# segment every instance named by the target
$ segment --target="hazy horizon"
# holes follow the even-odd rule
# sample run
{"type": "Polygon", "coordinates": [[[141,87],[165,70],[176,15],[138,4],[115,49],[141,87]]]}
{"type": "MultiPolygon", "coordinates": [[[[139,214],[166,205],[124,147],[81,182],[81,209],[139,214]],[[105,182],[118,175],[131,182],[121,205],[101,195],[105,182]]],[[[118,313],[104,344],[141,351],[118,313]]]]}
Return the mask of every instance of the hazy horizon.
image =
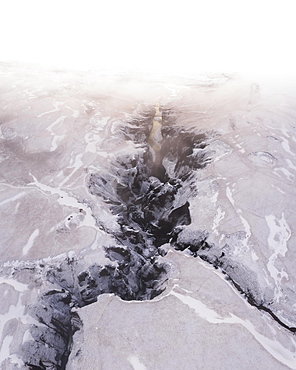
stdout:
{"type": "Polygon", "coordinates": [[[29,0],[25,2],[18,0],[12,0],[3,5],[0,28],[3,38],[0,53],[0,62],[35,63],[73,69],[86,69],[90,68],[114,70],[125,69],[143,72],[172,73],[181,73],[218,72],[222,73],[237,72],[261,74],[295,75],[294,69],[293,40],[295,29],[293,18],[294,2],[289,0],[282,1],[236,2],[229,0],[222,3],[215,1],[201,2],[185,1],[173,4],[166,1],[137,2],[133,0],[122,2],[116,0],[107,2],[103,1],[95,2],[91,0],[82,2],[29,0]]]}

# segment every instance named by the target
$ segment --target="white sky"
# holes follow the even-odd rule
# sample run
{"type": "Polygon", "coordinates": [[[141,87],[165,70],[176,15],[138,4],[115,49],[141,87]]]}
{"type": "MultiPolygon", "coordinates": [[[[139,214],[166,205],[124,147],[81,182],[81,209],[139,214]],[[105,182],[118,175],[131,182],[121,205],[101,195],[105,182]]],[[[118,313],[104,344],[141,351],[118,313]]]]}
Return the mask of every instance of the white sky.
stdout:
{"type": "Polygon", "coordinates": [[[296,0],[259,0],[237,1],[223,0],[218,1],[160,0],[81,0],[2,0],[0,7],[0,61],[20,61],[62,65],[74,68],[126,68],[172,72],[176,71],[189,72],[210,71],[224,72],[241,71],[274,73],[289,72],[294,74],[296,63],[296,0]]]}

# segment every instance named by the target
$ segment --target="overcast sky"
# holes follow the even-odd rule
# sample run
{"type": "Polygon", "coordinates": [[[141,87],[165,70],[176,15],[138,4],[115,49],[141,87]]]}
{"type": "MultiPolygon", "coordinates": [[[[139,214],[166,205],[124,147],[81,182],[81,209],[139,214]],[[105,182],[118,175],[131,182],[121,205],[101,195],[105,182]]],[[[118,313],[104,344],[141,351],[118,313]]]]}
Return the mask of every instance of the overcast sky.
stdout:
{"type": "Polygon", "coordinates": [[[276,73],[287,72],[294,72],[296,60],[295,42],[296,30],[295,12],[296,0],[267,1],[263,0],[252,1],[230,0],[211,1],[165,0],[103,0],[92,1],[46,0],[3,0],[0,9],[0,61],[15,61],[36,62],[74,67],[123,68],[163,71],[184,71],[188,72],[211,71],[225,72],[236,71],[251,71],[276,73]]]}

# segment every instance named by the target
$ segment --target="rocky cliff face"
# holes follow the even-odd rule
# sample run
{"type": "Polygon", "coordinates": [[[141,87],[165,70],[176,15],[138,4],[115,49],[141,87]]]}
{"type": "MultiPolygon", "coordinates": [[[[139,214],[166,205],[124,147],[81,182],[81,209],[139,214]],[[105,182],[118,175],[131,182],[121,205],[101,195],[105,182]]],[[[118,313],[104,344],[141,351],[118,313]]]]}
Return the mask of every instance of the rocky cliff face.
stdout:
{"type": "Polygon", "coordinates": [[[213,351],[221,369],[230,369],[229,357],[234,347],[241,360],[233,359],[233,364],[245,360],[247,370],[263,357],[267,368],[296,368],[294,333],[296,329],[293,253],[294,238],[293,221],[295,162],[295,111],[290,84],[253,84],[237,78],[215,77],[196,80],[181,80],[152,82],[99,76],[73,75],[55,71],[40,72],[2,65],[6,81],[14,90],[2,89],[1,162],[1,220],[3,233],[1,249],[1,294],[6,298],[2,310],[1,365],[3,369],[80,369],[93,367],[102,369],[119,368],[172,369],[171,359],[185,354],[186,341],[174,348],[170,344],[176,333],[169,331],[163,336],[157,334],[170,315],[172,327],[182,331],[179,339],[189,337],[197,347],[196,353],[186,353],[188,368],[217,368],[210,358],[214,346],[204,347],[198,334],[192,331],[192,325],[199,327],[206,343],[212,329],[207,325],[222,324],[219,336],[235,336],[249,343],[224,343],[213,351]],[[133,315],[132,306],[138,319],[134,332],[125,332],[133,315]],[[148,353],[159,351],[152,342],[164,349],[163,358],[151,358],[148,353]],[[150,332],[136,333],[149,315],[150,332]],[[123,336],[125,346],[115,340],[117,335],[123,336]],[[252,360],[246,361],[250,350],[255,351],[252,360]],[[163,311],[163,317],[157,314],[158,307],[163,311]],[[177,309],[171,312],[171,304],[177,309]]]}

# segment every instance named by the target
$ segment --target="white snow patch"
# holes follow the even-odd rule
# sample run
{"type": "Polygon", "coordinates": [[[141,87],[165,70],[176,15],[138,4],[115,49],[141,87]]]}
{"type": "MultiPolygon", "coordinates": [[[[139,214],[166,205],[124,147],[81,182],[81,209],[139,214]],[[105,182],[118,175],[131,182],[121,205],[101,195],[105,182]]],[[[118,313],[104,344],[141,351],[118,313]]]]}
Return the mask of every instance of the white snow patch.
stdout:
{"type": "Polygon", "coordinates": [[[46,130],[52,133],[52,131],[53,127],[60,123],[64,121],[64,119],[68,116],[64,115],[60,117],[56,120],[50,125],[46,128],[46,130]]]}
{"type": "Polygon", "coordinates": [[[226,188],[226,195],[232,205],[234,206],[234,200],[233,198],[231,189],[230,189],[228,185],[226,188]]]}
{"type": "Polygon", "coordinates": [[[47,185],[41,183],[30,173],[33,178],[34,182],[33,182],[27,185],[32,185],[43,192],[49,193],[53,195],[59,195],[58,203],[61,205],[75,208],[82,209],[85,213],[85,217],[83,221],[83,225],[91,227],[95,229],[101,233],[101,231],[96,224],[96,221],[91,212],[91,210],[88,206],[83,203],[78,202],[78,201],[75,197],[71,196],[66,192],[58,188],[53,188],[47,185]]]}
{"type": "Polygon", "coordinates": [[[32,335],[30,331],[30,329],[27,329],[23,336],[23,340],[22,342],[23,344],[28,341],[35,341],[35,340],[32,335]]]}
{"type": "MultiPolygon", "coordinates": [[[[248,241],[251,235],[251,228],[249,224],[245,218],[241,215],[242,211],[242,210],[236,207],[235,208],[235,209],[240,219],[245,230],[246,236],[243,242],[243,244],[246,248],[247,247],[248,241]]],[[[226,188],[226,195],[233,207],[234,207],[235,203],[233,197],[231,189],[230,189],[228,185],[226,188]]],[[[235,185],[234,183],[233,187],[235,185]]]]}
{"type": "Polygon", "coordinates": [[[218,315],[215,311],[209,308],[202,302],[189,296],[180,294],[174,291],[171,291],[170,295],[173,295],[191,308],[202,318],[206,320],[211,323],[215,323],[215,324],[224,322],[224,319],[218,315]]]}
{"type": "Polygon", "coordinates": [[[10,363],[12,364],[16,364],[18,368],[24,369],[25,365],[23,361],[24,360],[22,360],[15,354],[11,354],[9,357],[10,363]]]}
{"type": "Polygon", "coordinates": [[[77,155],[76,156],[73,162],[75,163],[69,165],[67,168],[73,168],[72,172],[60,183],[60,187],[64,186],[69,180],[77,170],[83,166],[83,164],[82,159],[83,155],[82,153],[77,155]]]}
{"type": "Polygon", "coordinates": [[[66,108],[70,109],[73,113],[72,116],[73,118],[77,118],[79,115],[79,110],[75,110],[71,108],[71,107],[67,105],[66,108]]]}
{"type": "Polygon", "coordinates": [[[31,235],[28,240],[27,244],[23,247],[23,255],[26,255],[31,248],[33,247],[35,239],[38,237],[39,233],[39,229],[36,229],[31,235]]]}
{"type": "Polygon", "coordinates": [[[242,145],[243,143],[244,145],[244,141],[240,142],[242,143],[236,143],[236,146],[242,154],[243,152],[244,154],[245,150],[242,145]]]}
{"type": "Polygon", "coordinates": [[[212,203],[217,203],[219,192],[218,191],[216,192],[215,193],[211,198],[212,199],[210,199],[212,203]]]}
{"type": "Polygon", "coordinates": [[[268,261],[267,266],[271,276],[274,279],[276,287],[275,292],[275,297],[278,301],[281,295],[281,281],[284,277],[288,279],[287,273],[282,270],[280,271],[275,267],[275,263],[279,255],[284,257],[288,249],[287,247],[287,243],[291,236],[291,230],[288,225],[286,221],[283,212],[281,219],[277,219],[274,215],[269,215],[265,217],[268,226],[270,230],[268,238],[268,245],[273,252],[268,261]]]}
{"type": "Polygon", "coordinates": [[[223,219],[225,216],[225,211],[223,211],[221,207],[220,205],[217,209],[217,212],[215,216],[213,221],[212,230],[214,233],[214,234],[218,235],[217,227],[218,227],[220,223],[223,219]]]}
{"type": "Polygon", "coordinates": [[[50,111],[45,112],[38,115],[36,116],[39,118],[43,116],[51,113],[56,112],[59,110],[60,106],[64,104],[65,103],[60,102],[56,102],[55,104],[54,102],[54,107],[56,108],[50,111]]]}
{"type": "Polygon", "coordinates": [[[286,159],[286,161],[288,164],[289,168],[294,169],[292,170],[296,170],[296,166],[294,165],[290,159],[286,159]]]}
{"type": "Polygon", "coordinates": [[[282,177],[282,175],[277,172],[282,172],[287,178],[289,180],[293,180],[294,176],[292,173],[285,168],[281,167],[278,167],[273,170],[273,171],[276,175],[282,177]]]}
{"type": "Polygon", "coordinates": [[[248,159],[254,163],[255,164],[266,167],[273,166],[276,164],[277,160],[273,155],[267,152],[263,152],[259,151],[261,152],[253,152],[248,154],[248,159]]]}
{"type": "Polygon", "coordinates": [[[137,356],[130,356],[128,359],[131,364],[132,365],[134,370],[146,370],[146,367],[142,364],[137,356]]]}
{"type": "Polygon", "coordinates": [[[15,196],[12,197],[1,202],[0,201],[0,206],[1,206],[14,201],[20,198],[26,194],[27,193],[23,191],[23,192],[20,193],[15,195],[15,196]]]}
{"type": "Polygon", "coordinates": [[[93,129],[85,135],[85,141],[87,144],[85,151],[86,152],[96,153],[100,151],[97,147],[101,143],[103,138],[101,133],[108,122],[110,118],[111,117],[104,117],[95,121],[93,129]]]}
{"type": "Polygon", "coordinates": [[[56,120],[49,126],[45,129],[50,132],[51,136],[54,136],[52,143],[52,145],[50,151],[54,151],[57,147],[57,140],[64,137],[66,135],[60,135],[62,136],[57,135],[52,131],[53,127],[63,122],[64,120],[67,116],[65,115],[63,115],[56,120]]]}
{"type": "Polygon", "coordinates": [[[258,260],[259,260],[259,258],[255,252],[255,251],[252,250],[251,255],[252,259],[254,262],[258,260]]]}
{"type": "Polygon", "coordinates": [[[239,216],[243,224],[246,234],[246,238],[249,239],[251,235],[251,228],[249,224],[246,219],[242,216],[239,216]]]}
{"type": "Polygon", "coordinates": [[[21,202],[18,202],[15,207],[14,213],[12,214],[16,214],[18,211],[19,207],[21,204],[21,202]]]}
{"type": "Polygon", "coordinates": [[[271,186],[277,190],[282,194],[287,194],[285,192],[276,186],[272,184],[271,186]]]}
{"type": "Polygon", "coordinates": [[[26,284],[21,283],[11,278],[8,278],[0,277],[0,284],[2,284],[4,283],[8,285],[11,285],[16,291],[23,292],[27,290],[28,290],[28,285],[26,284]]]}
{"type": "Polygon", "coordinates": [[[292,155],[293,156],[296,154],[292,152],[290,148],[288,140],[285,138],[281,137],[282,141],[282,146],[283,148],[287,153],[292,155]]]}

